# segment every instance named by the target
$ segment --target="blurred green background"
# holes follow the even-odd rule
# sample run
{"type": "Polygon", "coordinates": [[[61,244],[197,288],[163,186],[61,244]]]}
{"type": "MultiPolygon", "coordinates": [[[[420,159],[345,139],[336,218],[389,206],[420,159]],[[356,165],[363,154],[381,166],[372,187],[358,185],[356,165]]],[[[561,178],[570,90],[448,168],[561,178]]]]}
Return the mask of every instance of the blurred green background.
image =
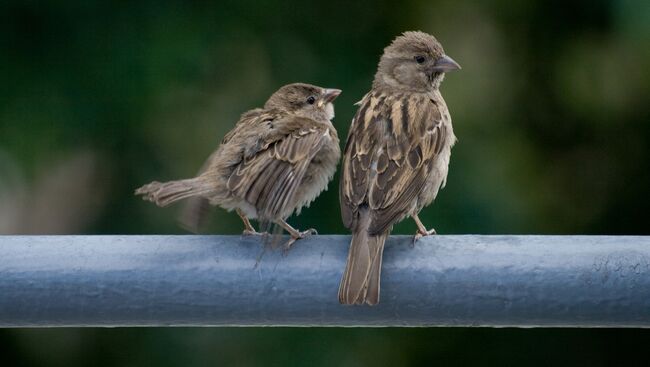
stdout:
{"type": "MultiPolygon", "coordinates": [[[[358,100],[368,91],[382,48],[404,30],[421,30],[434,34],[464,70],[448,75],[442,87],[459,141],[453,151],[448,184],[434,204],[423,211],[421,218],[441,233],[558,234],[650,234],[650,0],[517,1],[344,1],[288,2],[252,0],[222,2],[154,1],[96,1],[72,2],[4,0],[0,10],[0,234],[119,234],[184,233],[176,224],[179,206],[161,209],[132,196],[134,188],[150,181],[192,176],[244,110],[261,105],[278,86],[297,81],[344,89],[336,104],[335,124],[343,141],[358,100]]],[[[479,364],[484,365],[613,365],[635,356],[640,365],[647,360],[650,333],[642,330],[337,329],[182,329],[124,329],[0,330],[0,366],[205,366],[218,364],[339,365],[479,364]]],[[[309,209],[288,221],[301,228],[315,225],[321,233],[347,233],[339,220],[337,179],[309,209]]],[[[241,224],[236,216],[216,208],[208,232],[228,234],[241,233],[241,224]]],[[[414,233],[412,220],[396,226],[395,233],[414,233]]]]}

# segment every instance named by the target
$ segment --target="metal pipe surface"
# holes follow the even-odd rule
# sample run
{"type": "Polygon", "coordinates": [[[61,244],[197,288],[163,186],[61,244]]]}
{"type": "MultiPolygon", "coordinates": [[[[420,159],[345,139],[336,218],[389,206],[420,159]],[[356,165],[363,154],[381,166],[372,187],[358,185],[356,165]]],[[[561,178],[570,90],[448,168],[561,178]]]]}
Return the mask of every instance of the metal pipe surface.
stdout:
{"type": "Polygon", "coordinates": [[[159,236],[0,236],[0,327],[119,326],[425,326],[562,327],[650,327],[650,237],[624,236],[433,236],[422,239],[411,248],[411,236],[393,236],[388,240],[384,258],[380,304],[376,307],[339,305],[337,297],[338,286],[347,256],[349,236],[322,235],[299,241],[285,257],[280,250],[265,250],[260,239],[235,236],[159,236]]]}

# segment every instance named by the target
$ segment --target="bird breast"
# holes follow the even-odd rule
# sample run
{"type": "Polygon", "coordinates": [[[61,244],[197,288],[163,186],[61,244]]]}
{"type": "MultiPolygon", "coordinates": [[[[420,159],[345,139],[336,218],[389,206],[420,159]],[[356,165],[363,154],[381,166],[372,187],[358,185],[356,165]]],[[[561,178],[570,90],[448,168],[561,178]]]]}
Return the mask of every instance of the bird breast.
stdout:
{"type": "Polygon", "coordinates": [[[335,131],[326,128],[325,134],[327,139],[325,143],[318,153],[313,158],[308,168],[302,184],[296,194],[296,200],[297,204],[296,213],[298,215],[303,207],[308,207],[321,192],[327,189],[327,185],[332,179],[335,173],[337,164],[341,155],[338,138],[335,131]]]}
{"type": "Polygon", "coordinates": [[[452,146],[454,145],[457,139],[453,132],[453,128],[449,112],[445,102],[438,91],[433,97],[439,108],[442,120],[442,124],[445,126],[447,133],[443,142],[441,151],[436,156],[431,170],[422,191],[418,197],[418,202],[416,206],[416,214],[425,206],[429,205],[436,197],[440,189],[445,187],[447,178],[452,146]]]}

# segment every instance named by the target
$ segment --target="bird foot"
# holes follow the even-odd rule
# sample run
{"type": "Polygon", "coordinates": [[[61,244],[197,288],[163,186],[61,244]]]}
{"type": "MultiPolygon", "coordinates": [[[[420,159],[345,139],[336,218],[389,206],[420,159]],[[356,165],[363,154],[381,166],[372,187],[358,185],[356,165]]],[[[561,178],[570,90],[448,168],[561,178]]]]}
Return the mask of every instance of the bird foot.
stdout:
{"type": "Polygon", "coordinates": [[[255,229],[251,230],[246,229],[242,231],[242,236],[246,237],[251,236],[263,236],[269,234],[266,232],[257,232],[255,229]]]}
{"type": "Polygon", "coordinates": [[[411,247],[414,247],[416,242],[421,238],[427,236],[432,235],[436,235],[437,233],[435,229],[433,229],[426,231],[422,231],[418,230],[414,236],[411,245],[411,247]]]}
{"type": "Polygon", "coordinates": [[[306,230],[305,231],[299,232],[295,235],[292,235],[290,239],[284,244],[283,249],[283,255],[287,255],[292,246],[297,240],[306,238],[311,236],[312,235],[317,235],[318,233],[316,229],[312,228],[306,230]]]}

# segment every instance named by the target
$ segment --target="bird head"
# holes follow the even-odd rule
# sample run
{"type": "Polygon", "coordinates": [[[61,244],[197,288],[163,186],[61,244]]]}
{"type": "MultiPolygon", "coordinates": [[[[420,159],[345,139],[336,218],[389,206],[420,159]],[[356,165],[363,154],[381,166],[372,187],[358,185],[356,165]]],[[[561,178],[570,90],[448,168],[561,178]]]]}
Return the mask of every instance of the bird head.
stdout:
{"type": "Polygon", "coordinates": [[[342,91],[338,89],[321,88],[317,86],[301,83],[293,83],[282,87],[271,96],[264,106],[266,108],[277,108],[304,117],[316,120],[331,120],[334,116],[334,111],[333,102],[342,91]]]}
{"type": "Polygon", "coordinates": [[[408,31],[399,36],[385,49],[380,61],[374,83],[375,87],[388,87],[401,90],[422,91],[430,91],[438,88],[444,77],[444,73],[460,69],[460,65],[451,58],[445,54],[441,44],[431,35],[417,31],[408,31]]]}

